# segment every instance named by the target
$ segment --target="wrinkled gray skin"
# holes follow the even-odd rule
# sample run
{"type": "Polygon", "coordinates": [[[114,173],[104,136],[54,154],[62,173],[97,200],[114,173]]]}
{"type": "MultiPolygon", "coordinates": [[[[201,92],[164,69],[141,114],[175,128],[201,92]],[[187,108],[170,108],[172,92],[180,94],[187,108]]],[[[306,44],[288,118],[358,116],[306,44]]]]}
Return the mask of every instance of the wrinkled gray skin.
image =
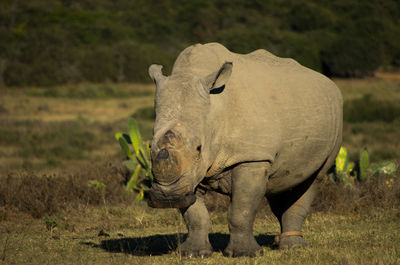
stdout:
{"type": "MultiPolygon", "coordinates": [[[[214,190],[230,196],[231,202],[228,215],[230,240],[224,254],[228,256],[257,256],[263,253],[253,235],[253,225],[257,208],[265,195],[281,225],[281,232],[299,231],[308,212],[315,193],[315,179],[326,172],[333,162],[341,145],[342,131],[342,97],[339,90],[332,81],[320,74],[302,66],[292,59],[279,58],[264,50],[258,50],[245,55],[232,53],[219,43],[202,44],[187,47],[177,58],[170,76],[164,76],[159,65],[151,65],[148,72],[156,85],[155,107],[156,117],[151,148],[154,175],[156,180],[151,189],[149,205],[153,207],[171,207],[180,209],[188,229],[188,236],[181,249],[185,256],[208,256],[213,252],[207,235],[210,225],[209,215],[202,198],[206,190],[214,190]]],[[[279,248],[288,248],[305,244],[301,236],[294,235],[281,238],[279,248]]]]}

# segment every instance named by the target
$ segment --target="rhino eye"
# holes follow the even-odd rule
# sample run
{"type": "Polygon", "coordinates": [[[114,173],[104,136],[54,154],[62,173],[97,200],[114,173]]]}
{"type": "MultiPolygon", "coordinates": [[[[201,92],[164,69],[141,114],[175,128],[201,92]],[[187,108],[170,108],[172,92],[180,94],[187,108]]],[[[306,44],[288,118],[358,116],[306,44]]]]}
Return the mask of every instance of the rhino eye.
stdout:
{"type": "Polygon", "coordinates": [[[196,149],[198,153],[201,153],[202,146],[200,145],[199,146],[198,145],[196,149]]]}

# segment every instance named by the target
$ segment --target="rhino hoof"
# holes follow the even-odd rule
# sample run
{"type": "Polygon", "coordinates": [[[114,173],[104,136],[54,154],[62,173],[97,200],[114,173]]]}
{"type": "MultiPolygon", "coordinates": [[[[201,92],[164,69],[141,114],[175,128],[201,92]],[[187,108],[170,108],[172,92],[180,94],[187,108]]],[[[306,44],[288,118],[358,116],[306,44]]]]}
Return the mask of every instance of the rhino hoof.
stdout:
{"type": "Polygon", "coordinates": [[[289,236],[291,237],[286,237],[281,239],[279,243],[279,249],[290,249],[306,247],[308,246],[308,243],[304,241],[303,237],[299,236],[289,236]]]}
{"type": "Polygon", "coordinates": [[[228,245],[224,251],[224,256],[229,257],[240,257],[244,256],[251,257],[255,257],[262,256],[263,254],[263,250],[259,244],[256,241],[254,237],[251,233],[231,233],[230,238],[230,240],[228,245]]]}
{"type": "Polygon", "coordinates": [[[209,242],[203,243],[205,242],[199,243],[199,241],[194,241],[189,239],[182,244],[180,249],[181,251],[181,255],[188,258],[197,257],[205,258],[211,256],[213,250],[210,243],[209,242]]]}
{"type": "Polygon", "coordinates": [[[196,257],[205,258],[210,257],[212,253],[212,251],[208,249],[203,249],[205,250],[183,250],[182,249],[181,254],[183,257],[192,258],[196,257]]]}
{"type": "Polygon", "coordinates": [[[226,257],[245,257],[243,256],[250,257],[256,257],[263,256],[263,251],[260,247],[260,249],[236,249],[238,250],[230,249],[226,249],[223,254],[226,257]]]}

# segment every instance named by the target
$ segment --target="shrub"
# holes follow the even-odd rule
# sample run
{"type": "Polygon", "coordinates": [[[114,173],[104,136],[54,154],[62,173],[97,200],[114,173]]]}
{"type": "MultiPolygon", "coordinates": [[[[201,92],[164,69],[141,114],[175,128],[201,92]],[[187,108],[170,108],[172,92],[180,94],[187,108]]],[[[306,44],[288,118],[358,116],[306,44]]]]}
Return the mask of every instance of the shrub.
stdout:
{"type": "Polygon", "coordinates": [[[279,56],[293,58],[301,64],[317,71],[321,71],[320,47],[321,39],[327,35],[322,33],[321,32],[321,37],[311,36],[313,34],[302,34],[290,32],[282,35],[281,45],[279,53],[279,56]]]}
{"type": "Polygon", "coordinates": [[[0,207],[5,207],[27,213],[37,218],[47,215],[51,215],[69,207],[80,204],[83,205],[100,205],[104,203],[103,198],[109,204],[124,203],[128,203],[132,201],[132,197],[129,193],[125,192],[121,184],[124,180],[125,176],[125,171],[121,168],[115,165],[108,163],[96,163],[67,174],[61,175],[40,175],[29,172],[22,172],[0,177],[0,207]],[[89,181],[94,178],[105,184],[108,188],[104,191],[94,189],[88,185],[89,181]]]}
{"type": "Polygon", "coordinates": [[[327,76],[346,77],[358,77],[371,76],[381,64],[382,60],[382,53],[380,44],[372,39],[366,38],[361,38],[358,36],[346,35],[342,35],[321,51],[322,67],[323,71],[327,76]]]}
{"type": "Polygon", "coordinates": [[[319,29],[323,28],[332,27],[334,24],[335,17],[329,10],[310,2],[301,2],[294,5],[291,10],[288,17],[289,23],[292,29],[300,32],[305,31],[319,29]]]}

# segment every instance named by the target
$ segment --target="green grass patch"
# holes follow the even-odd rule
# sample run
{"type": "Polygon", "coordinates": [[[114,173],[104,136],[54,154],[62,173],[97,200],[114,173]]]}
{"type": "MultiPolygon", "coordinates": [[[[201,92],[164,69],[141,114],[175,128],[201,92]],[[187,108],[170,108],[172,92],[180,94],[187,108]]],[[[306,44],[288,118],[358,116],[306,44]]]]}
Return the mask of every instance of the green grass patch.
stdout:
{"type": "Polygon", "coordinates": [[[88,84],[80,85],[75,85],[55,87],[51,87],[39,92],[37,91],[31,93],[31,95],[36,96],[50,97],[57,98],[70,98],[93,99],[120,98],[133,97],[150,96],[153,92],[149,90],[138,90],[126,89],[112,85],[104,84],[92,84],[88,84]]]}
{"type": "Polygon", "coordinates": [[[371,209],[369,213],[344,215],[315,213],[308,218],[303,229],[305,240],[310,244],[308,248],[289,250],[277,250],[272,247],[273,237],[278,231],[278,223],[272,216],[264,216],[256,219],[254,228],[256,240],[263,248],[264,256],[255,258],[227,258],[222,255],[222,251],[228,243],[229,237],[226,218],[222,214],[218,214],[224,222],[212,225],[209,238],[214,250],[210,258],[185,258],[180,256],[180,246],[186,236],[186,229],[181,218],[176,210],[159,210],[149,209],[144,205],[135,204],[127,207],[109,205],[107,211],[101,207],[86,207],[78,211],[70,210],[61,214],[33,220],[28,218],[13,224],[18,219],[10,219],[10,222],[4,222],[1,229],[0,246],[3,251],[3,261],[9,264],[57,264],[61,263],[72,264],[398,264],[400,260],[399,245],[400,245],[399,222],[400,214],[398,210],[381,210],[371,209]]]}
{"type": "Polygon", "coordinates": [[[29,129],[25,126],[20,126],[21,122],[16,123],[4,121],[0,130],[0,143],[5,146],[12,146],[19,147],[18,156],[25,158],[31,157],[42,158],[49,158],[54,157],[62,159],[80,159],[85,157],[85,152],[92,150],[96,147],[99,142],[96,134],[91,131],[86,125],[79,121],[63,122],[58,122],[46,124],[42,122],[38,121],[33,126],[28,123],[29,129]]]}
{"type": "Polygon", "coordinates": [[[55,168],[67,165],[69,161],[85,160],[89,161],[95,158],[91,154],[104,146],[115,144],[115,152],[109,152],[112,154],[118,152],[118,145],[114,143],[113,135],[114,131],[108,129],[108,127],[101,123],[92,123],[78,118],[78,119],[70,121],[49,122],[37,121],[33,122],[29,121],[20,121],[0,120],[0,145],[7,148],[0,155],[0,157],[10,158],[11,156],[24,161],[22,166],[26,169],[34,169],[55,168]]]}
{"type": "Polygon", "coordinates": [[[348,122],[368,122],[377,121],[392,122],[400,117],[400,106],[390,101],[377,100],[373,98],[372,94],[367,94],[362,97],[350,100],[344,102],[343,113],[344,120],[348,122]]]}

